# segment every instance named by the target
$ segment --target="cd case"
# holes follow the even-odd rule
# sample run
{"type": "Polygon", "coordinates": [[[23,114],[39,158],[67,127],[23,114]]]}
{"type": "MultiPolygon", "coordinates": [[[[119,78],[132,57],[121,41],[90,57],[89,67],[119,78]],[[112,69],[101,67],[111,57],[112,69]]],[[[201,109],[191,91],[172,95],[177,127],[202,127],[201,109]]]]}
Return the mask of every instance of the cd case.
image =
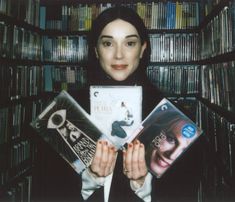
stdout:
{"type": "Polygon", "coordinates": [[[46,142],[72,166],[74,170],[80,174],[84,169],[90,165],[96,148],[96,143],[99,138],[102,138],[103,134],[101,130],[96,126],[88,113],[65,91],[62,91],[42,112],[35,120],[31,122],[31,125],[46,142]]]}
{"type": "Polygon", "coordinates": [[[142,86],[90,86],[90,111],[92,117],[96,122],[97,125],[104,130],[106,135],[109,139],[118,149],[122,147],[126,142],[129,137],[136,129],[142,121],[142,86]]]}
{"type": "Polygon", "coordinates": [[[188,117],[174,105],[168,100],[165,97],[152,111],[143,121],[138,128],[132,135],[128,141],[129,142],[133,141],[135,138],[140,140],[145,146],[146,158],[146,162],[150,172],[158,178],[162,177],[162,176],[168,169],[172,167],[176,160],[180,158],[186,150],[190,148],[194,141],[202,134],[202,130],[188,117]]]}

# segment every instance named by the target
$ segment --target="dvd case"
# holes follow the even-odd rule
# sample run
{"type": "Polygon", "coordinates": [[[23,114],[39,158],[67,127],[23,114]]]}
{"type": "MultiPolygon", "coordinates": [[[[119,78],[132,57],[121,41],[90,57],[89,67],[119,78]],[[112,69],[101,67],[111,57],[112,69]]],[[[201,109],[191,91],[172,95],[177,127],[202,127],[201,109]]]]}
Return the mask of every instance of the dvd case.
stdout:
{"type": "Polygon", "coordinates": [[[142,86],[90,86],[90,113],[92,117],[96,122],[103,130],[109,139],[118,149],[122,147],[126,142],[129,137],[136,129],[142,121],[142,86]]]}
{"type": "Polygon", "coordinates": [[[42,112],[35,120],[31,122],[31,125],[45,141],[69,163],[73,168],[76,172],[80,174],[84,169],[90,165],[93,156],[95,152],[96,147],[96,143],[99,138],[103,138],[103,132],[96,126],[88,113],[65,91],[62,91],[42,112]]]}
{"type": "Polygon", "coordinates": [[[146,162],[150,172],[158,178],[162,177],[162,176],[175,162],[192,144],[202,133],[202,131],[195,123],[168,100],[164,98],[143,121],[134,133],[130,137],[127,142],[131,142],[135,139],[139,139],[145,146],[146,156],[146,162]]]}

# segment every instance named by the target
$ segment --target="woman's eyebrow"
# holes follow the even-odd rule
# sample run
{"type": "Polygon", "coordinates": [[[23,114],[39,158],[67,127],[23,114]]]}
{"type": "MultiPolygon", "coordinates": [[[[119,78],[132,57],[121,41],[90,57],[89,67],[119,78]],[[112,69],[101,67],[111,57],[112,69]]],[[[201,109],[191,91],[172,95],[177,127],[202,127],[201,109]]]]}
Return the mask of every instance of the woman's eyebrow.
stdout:
{"type": "Polygon", "coordinates": [[[108,35],[103,35],[99,37],[101,38],[99,39],[106,38],[114,38],[112,36],[108,35]]]}
{"type": "Polygon", "coordinates": [[[138,38],[140,37],[136,34],[131,34],[133,35],[128,35],[124,38],[129,38],[134,37],[138,38]]]}
{"type": "MultiPolygon", "coordinates": [[[[110,39],[115,38],[113,36],[109,35],[102,35],[101,34],[100,39],[107,38],[112,38],[110,39]]],[[[130,38],[134,37],[138,38],[140,37],[136,34],[131,34],[133,35],[128,35],[124,37],[126,38],[130,38]]]]}

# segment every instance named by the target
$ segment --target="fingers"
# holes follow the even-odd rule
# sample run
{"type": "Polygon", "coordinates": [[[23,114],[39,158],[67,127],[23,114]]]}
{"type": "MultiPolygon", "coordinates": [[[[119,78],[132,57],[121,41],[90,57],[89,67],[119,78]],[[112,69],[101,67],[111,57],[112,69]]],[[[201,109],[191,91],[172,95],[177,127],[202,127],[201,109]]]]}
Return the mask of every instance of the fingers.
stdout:
{"type": "Polygon", "coordinates": [[[127,150],[123,152],[123,162],[124,174],[130,179],[136,180],[140,178],[145,177],[147,173],[147,169],[145,161],[145,150],[144,145],[137,140],[132,143],[129,144],[127,150]]]}
{"type": "Polygon", "coordinates": [[[132,174],[132,157],[133,149],[133,145],[131,142],[129,145],[128,143],[128,148],[127,148],[124,164],[124,171],[127,173],[123,173],[127,175],[127,177],[131,177],[132,176],[131,172],[132,174]]]}
{"type": "Polygon", "coordinates": [[[101,140],[97,142],[97,144],[95,154],[92,161],[90,168],[91,172],[97,176],[98,177],[104,177],[108,175],[113,171],[115,163],[116,156],[116,152],[117,154],[115,147],[111,145],[108,145],[108,142],[104,140],[101,140]]]}
{"type": "MultiPolygon", "coordinates": [[[[137,171],[138,173],[139,169],[139,151],[140,143],[139,141],[135,141],[134,144],[134,146],[132,156],[132,170],[133,174],[136,174],[137,171]]],[[[134,175],[133,177],[135,177],[134,175]]]]}
{"type": "MultiPolygon", "coordinates": [[[[123,151],[123,169],[124,173],[129,179],[136,180],[143,179],[147,174],[147,169],[145,161],[145,150],[144,145],[137,140],[132,143],[128,144],[128,146],[127,150],[123,151]]],[[[95,154],[92,161],[90,168],[91,172],[97,177],[103,177],[107,176],[111,173],[113,172],[117,155],[117,152],[114,146],[108,144],[108,142],[104,140],[100,140],[97,144],[95,154]]]]}
{"type": "Polygon", "coordinates": [[[105,172],[104,176],[106,176],[113,172],[115,165],[117,154],[117,153],[114,146],[110,146],[109,149],[108,154],[109,152],[108,158],[107,156],[108,160],[105,168],[105,172]]]}
{"type": "Polygon", "coordinates": [[[95,173],[96,173],[98,172],[99,164],[101,160],[102,156],[102,143],[103,145],[102,141],[98,141],[96,147],[95,155],[94,155],[91,166],[91,170],[95,173]]]}
{"type": "Polygon", "coordinates": [[[141,176],[146,176],[148,171],[147,168],[145,158],[145,149],[144,144],[141,143],[140,145],[139,152],[139,171],[141,176]]]}
{"type": "Polygon", "coordinates": [[[101,156],[99,164],[99,168],[102,174],[102,175],[106,175],[105,174],[106,167],[108,163],[109,153],[109,147],[107,142],[106,141],[102,142],[101,155],[101,156]]]}

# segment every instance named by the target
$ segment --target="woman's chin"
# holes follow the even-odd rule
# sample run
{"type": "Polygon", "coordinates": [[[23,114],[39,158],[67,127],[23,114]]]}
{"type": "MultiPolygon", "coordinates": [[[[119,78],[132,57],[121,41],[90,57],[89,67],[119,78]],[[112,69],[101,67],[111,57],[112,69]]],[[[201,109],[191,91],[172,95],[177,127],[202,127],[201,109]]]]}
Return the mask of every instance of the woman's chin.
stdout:
{"type": "Polygon", "coordinates": [[[119,75],[121,76],[113,76],[112,79],[116,81],[120,81],[121,82],[126,80],[127,78],[126,74],[125,76],[119,75]]]}

